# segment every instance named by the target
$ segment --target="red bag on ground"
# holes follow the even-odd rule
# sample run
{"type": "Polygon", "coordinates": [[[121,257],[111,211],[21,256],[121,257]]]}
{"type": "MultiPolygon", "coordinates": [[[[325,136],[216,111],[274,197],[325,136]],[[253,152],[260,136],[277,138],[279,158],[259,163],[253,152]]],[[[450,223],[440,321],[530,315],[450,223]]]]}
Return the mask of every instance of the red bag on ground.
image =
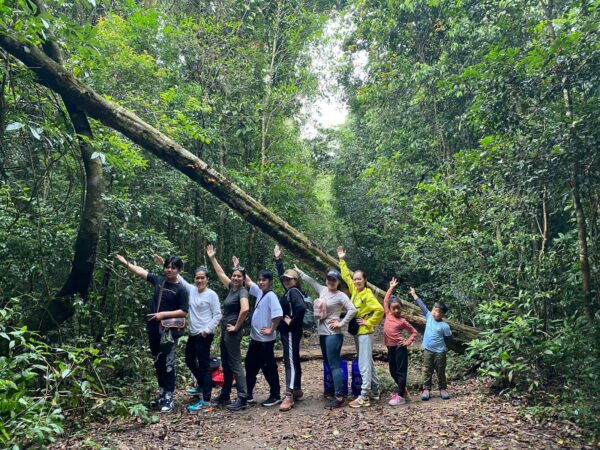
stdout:
{"type": "Polygon", "coordinates": [[[224,383],[224,375],[223,370],[221,366],[218,367],[218,368],[212,371],[212,375],[213,387],[222,387],[224,383]]]}

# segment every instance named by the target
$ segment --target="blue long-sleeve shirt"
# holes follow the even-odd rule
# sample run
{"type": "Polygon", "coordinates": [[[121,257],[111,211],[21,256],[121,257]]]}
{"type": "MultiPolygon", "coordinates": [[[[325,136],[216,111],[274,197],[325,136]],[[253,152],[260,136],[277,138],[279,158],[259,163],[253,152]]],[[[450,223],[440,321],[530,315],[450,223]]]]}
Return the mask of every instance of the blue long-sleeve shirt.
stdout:
{"type": "Polygon", "coordinates": [[[422,348],[435,353],[441,353],[446,351],[446,339],[453,335],[452,334],[450,327],[445,321],[437,321],[420,298],[416,298],[416,302],[425,316],[426,320],[425,332],[423,339],[422,348]]]}

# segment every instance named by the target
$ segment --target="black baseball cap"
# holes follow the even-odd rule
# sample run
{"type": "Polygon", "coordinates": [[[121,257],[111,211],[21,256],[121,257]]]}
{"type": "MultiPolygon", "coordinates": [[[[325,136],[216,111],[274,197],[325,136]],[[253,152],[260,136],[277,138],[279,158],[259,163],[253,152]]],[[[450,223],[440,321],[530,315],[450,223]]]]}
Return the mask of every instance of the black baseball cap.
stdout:
{"type": "Polygon", "coordinates": [[[338,280],[339,281],[343,280],[342,279],[341,274],[338,270],[332,269],[327,273],[326,278],[333,278],[338,280]]]}

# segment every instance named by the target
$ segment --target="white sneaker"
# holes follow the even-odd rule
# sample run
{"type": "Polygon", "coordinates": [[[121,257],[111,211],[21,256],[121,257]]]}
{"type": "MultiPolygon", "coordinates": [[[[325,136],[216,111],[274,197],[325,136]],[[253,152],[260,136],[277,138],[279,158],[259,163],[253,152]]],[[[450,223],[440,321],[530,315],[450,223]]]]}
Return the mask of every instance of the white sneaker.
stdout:
{"type": "Polygon", "coordinates": [[[406,403],[406,401],[404,398],[397,394],[394,394],[388,403],[390,404],[388,405],[395,406],[402,405],[406,403]]]}

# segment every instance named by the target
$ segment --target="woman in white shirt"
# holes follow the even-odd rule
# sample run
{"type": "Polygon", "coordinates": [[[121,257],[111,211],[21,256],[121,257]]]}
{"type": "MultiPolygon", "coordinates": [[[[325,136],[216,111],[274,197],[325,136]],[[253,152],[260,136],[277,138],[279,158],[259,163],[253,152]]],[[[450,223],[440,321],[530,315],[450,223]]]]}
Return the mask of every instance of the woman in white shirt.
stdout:
{"type": "Polygon", "coordinates": [[[189,298],[189,334],[185,352],[185,362],[197,381],[197,386],[187,391],[190,396],[202,396],[197,403],[188,406],[188,411],[196,411],[210,407],[210,401],[212,390],[212,375],[210,367],[210,352],[215,330],[222,318],[222,314],[218,296],[212,289],[208,288],[208,269],[204,267],[198,267],[194,273],[194,284],[189,283],[179,275],[177,280],[188,290],[189,298]]]}

